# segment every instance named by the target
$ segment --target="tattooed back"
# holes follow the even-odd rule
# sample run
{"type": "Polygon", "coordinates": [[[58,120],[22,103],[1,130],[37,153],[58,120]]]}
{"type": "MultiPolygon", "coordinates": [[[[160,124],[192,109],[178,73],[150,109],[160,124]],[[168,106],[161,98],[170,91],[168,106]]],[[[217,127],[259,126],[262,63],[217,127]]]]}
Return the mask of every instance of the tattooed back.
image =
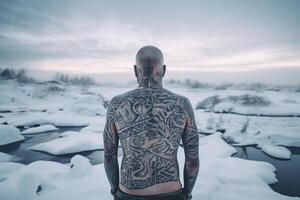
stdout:
{"type": "Polygon", "coordinates": [[[189,111],[186,109],[189,103],[187,98],[177,95],[163,88],[139,88],[113,98],[111,103],[114,111],[113,119],[123,151],[123,159],[121,165],[121,184],[128,189],[143,189],[156,184],[172,181],[179,181],[179,169],[177,159],[177,152],[186,123],[189,111]]]}

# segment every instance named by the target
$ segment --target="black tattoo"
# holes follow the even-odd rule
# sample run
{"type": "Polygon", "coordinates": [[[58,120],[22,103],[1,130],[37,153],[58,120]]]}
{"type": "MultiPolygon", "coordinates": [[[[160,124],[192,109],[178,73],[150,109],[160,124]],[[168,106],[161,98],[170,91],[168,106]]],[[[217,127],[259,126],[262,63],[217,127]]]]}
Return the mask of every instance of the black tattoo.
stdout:
{"type": "MultiPolygon", "coordinates": [[[[184,174],[184,182],[186,190],[191,192],[193,188],[198,172],[198,134],[194,119],[193,111],[187,98],[180,96],[160,87],[156,88],[144,88],[142,87],[137,89],[113,98],[109,107],[106,126],[104,133],[105,153],[106,171],[113,189],[117,184],[118,171],[116,169],[118,139],[120,139],[123,152],[123,157],[121,167],[121,184],[128,189],[142,189],[160,183],[179,180],[179,169],[177,159],[177,152],[181,139],[184,144],[186,159],[184,174]]],[[[157,86],[162,83],[158,82],[157,86]]]]}
{"type": "Polygon", "coordinates": [[[106,174],[109,180],[111,187],[112,192],[116,192],[119,186],[119,169],[117,157],[118,153],[118,142],[119,140],[113,118],[119,102],[112,99],[109,107],[107,113],[107,118],[105,126],[103,135],[104,147],[104,164],[106,172],[106,174]]]}
{"type": "Polygon", "coordinates": [[[153,88],[157,88],[162,86],[162,71],[156,72],[155,71],[153,65],[147,65],[149,66],[139,67],[137,70],[139,87],[145,87],[149,88],[149,87],[153,88]]]}
{"type": "Polygon", "coordinates": [[[188,197],[190,196],[195,184],[198,175],[199,169],[199,136],[195,121],[195,119],[193,109],[188,99],[185,99],[185,104],[184,104],[187,115],[188,116],[184,132],[182,139],[183,144],[185,153],[184,177],[184,191],[186,196],[188,197]]]}

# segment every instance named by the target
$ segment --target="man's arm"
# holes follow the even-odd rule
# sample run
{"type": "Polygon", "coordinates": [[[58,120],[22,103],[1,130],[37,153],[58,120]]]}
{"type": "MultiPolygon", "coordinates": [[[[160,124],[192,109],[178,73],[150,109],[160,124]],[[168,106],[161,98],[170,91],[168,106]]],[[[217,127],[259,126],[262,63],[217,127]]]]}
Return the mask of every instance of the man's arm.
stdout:
{"type": "Polygon", "coordinates": [[[184,148],[185,155],[184,176],[184,189],[183,189],[186,196],[189,200],[191,198],[191,194],[197,178],[199,169],[199,134],[196,126],[194,114],[193,109],[189,100],[185,98],[184,105],[186,111],[187,117],[187,119],[186,124],[182,138],[182,140],[184,148]]]}
{"type": "Polygon", "coordinates": [[[111,186],[111,191],[113,195],[117,192],[119,185],[119,176],[118,155],[118,140],[119,140],[117,132],[114,121],[114,114],[116,107],[113,102],[113,99],[108,107],[106,122],[103,135],[104,147],[104,164],[106,172],[106,174],[111,186]]]}

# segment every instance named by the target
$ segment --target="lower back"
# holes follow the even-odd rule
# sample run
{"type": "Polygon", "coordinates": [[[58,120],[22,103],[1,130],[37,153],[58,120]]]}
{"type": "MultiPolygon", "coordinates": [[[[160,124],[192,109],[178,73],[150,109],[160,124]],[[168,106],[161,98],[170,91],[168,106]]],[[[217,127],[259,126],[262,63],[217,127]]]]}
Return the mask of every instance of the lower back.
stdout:
{"type": "Polygon", "coordinates": [[[144,196],[149,195],[153,195],[166,193],[178,191],[182,186],[180,181],[179,180],[177,181],[173,181],[162,183],[157,184],[143,189],[127,189],[127,188],[120,184],[119,186],[121,191],[122,191],[128,194],[144,196]]]}

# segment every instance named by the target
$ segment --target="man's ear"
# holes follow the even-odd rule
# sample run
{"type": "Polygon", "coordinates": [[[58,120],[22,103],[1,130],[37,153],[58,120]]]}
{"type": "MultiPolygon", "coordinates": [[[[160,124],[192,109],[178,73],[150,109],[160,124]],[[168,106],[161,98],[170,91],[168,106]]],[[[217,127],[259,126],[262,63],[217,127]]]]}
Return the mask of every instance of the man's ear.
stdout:
{"type": "Polygon", "coordinates": [[[134,72],[136,77],[138,77],[137,68],[136,64],[135,66],[134,64],[134,72]]]}
{"type": "Polygon", "coordinates": [[[166,65],[163,65],[163,71],[162,76],[164,76],[166,72],[166,65]]]}

